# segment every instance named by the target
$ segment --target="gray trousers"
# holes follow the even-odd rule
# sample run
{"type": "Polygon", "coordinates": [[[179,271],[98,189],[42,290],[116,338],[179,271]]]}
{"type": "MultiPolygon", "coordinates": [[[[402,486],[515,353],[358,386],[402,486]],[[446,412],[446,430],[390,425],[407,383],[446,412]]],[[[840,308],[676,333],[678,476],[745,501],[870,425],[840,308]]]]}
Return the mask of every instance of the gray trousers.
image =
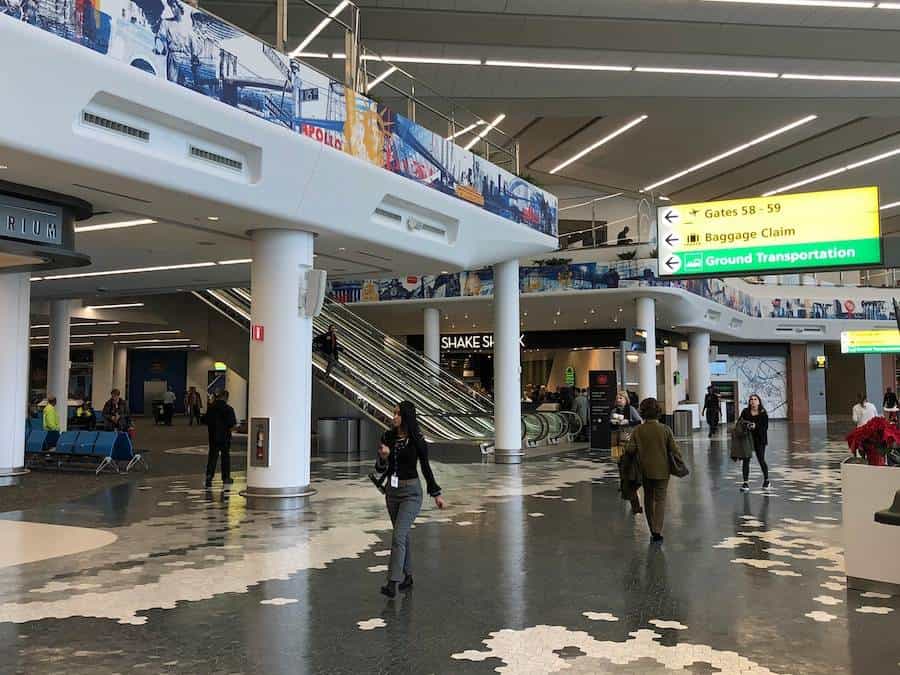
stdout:
{"type": "Polygon", "coordinates": [[[393,530],[389,571],[389,581],[402,582],[407,574],[411,574],[410,530],[421,508],[423,500],[422,487],[417,479],[406,486],[402,484],[396,488],[386,487],[386,504],[393,526],[393,530]]]}

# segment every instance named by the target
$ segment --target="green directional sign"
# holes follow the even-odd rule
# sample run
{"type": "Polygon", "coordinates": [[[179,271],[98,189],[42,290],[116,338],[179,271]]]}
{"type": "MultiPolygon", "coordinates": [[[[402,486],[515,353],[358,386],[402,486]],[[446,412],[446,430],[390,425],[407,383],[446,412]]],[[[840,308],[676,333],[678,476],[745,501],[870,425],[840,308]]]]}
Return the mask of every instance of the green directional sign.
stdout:
{"type": "Polygon", "coordinates": [[[690,204],[659,208],[658,214],[658,262],[660,277],[721,276],[772,273],[786,271],[865,267],[882,264],[878,192],[876,187],[862,188],[690,204]]]}

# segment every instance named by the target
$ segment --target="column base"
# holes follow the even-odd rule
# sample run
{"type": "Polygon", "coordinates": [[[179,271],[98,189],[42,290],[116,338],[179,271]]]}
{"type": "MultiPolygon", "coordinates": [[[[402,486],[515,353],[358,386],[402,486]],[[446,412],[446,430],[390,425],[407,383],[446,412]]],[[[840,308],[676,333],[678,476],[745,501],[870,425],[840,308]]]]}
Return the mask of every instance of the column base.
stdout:
{"type": "Polygon", "coordinates": [[[28,474],[30,470],[23,466],[24,467],[6,468],[0,468],[0,486],[11,486],[19,484],[21,476],[28,474]]]}
{"type": "Polygon", "coordinates": [[[523,449],[506,450],[495,448],[494,453],[495,464],[518,464],[522,463],[525,457],[525,453],[523,449]]]}
{"type": "Polygon", "coordinates": [[[239,492],[241,496],[245,498],[247,507],[251,509],[264,510],[291,510],[303,508],[307,503],[312,495],[316,494],[316,490],[307,485],[300,487],[266,488],[248,486],[246,490],[239,492]]]}

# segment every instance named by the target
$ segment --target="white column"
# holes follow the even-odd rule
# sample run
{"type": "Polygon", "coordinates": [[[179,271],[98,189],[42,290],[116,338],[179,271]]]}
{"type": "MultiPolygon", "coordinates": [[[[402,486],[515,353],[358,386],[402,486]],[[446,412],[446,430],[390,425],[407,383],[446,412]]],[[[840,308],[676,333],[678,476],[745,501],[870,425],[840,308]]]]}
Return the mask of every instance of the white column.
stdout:
{"type": "Polygon", "coordinates": [[[92,388],[90,396],[95,407],[102,407],[108,398],[113,387],[114,377],[115,347],[111,341],[98,341],[94,344],[93,355],[92,388]]]}
{"type": "Polygon", "coordinates": [[[424,354],[428,364],[434,371],[438,371],[440,367],[440,311],[435,308],[426,308],[424,311],[424,354]]]}
{"type": "Polygon", "coordinates": [[[700,406],[701,412],[707,389],[711,382],[709,361],[710,341],[710,334],[706,332],[689,333],[689,342],[688,363],[689,371],[688,375],[690,396],[691,402],[700,406]]]}
{"type": "Polygon", "coordinates": [[[67,431],[69,377],[71,365],[70,358],[70,324],[72,301],[68,300],[51,300],[50,305],[50,334],[48,356],[47,394],[48,398],[54,395],[57,399],[57,410],[59,414],[60,431],[67,431]]]}
{"type": "MultiPolygon", "coordinates": [[[[112,387],[119,390],[122,397],[127,399],[127,391],[126,387],[127,381],[127,370],[128,348],[116,344],[114,351],[113,378],[112,387]]],[[[110,395],[108,390],[98,402],[102,405],[110,395]]],[[[97,404],[98,400],[93,402],[97,404]]]]}
{"type": "Polygon", "coordinates": [[[638,391],[640,400],[657,395],[655,317],[655,299],[648,297],[639,297],[636,301],[636,320],[637,328],[643,331],[646,337],[646,352],[639,355],[639,384],[638,391]]]}
{"type": "Polygon", "coordinates": [[[24,464],[25,423],[28,407],[29,341],[29,311],[31,283],[29,273],[8,273],[0,275],[0,325],[0,344],[4,345],[0,353],[0,484],[7,485],[14,481],[14,476],[25,473],[24,464]]]}
{"type": "Polygon", "coordinates": [[[520,339],[519,296],[519,266],[518,259],[494,265],[494,295],[493,299],[494,321],[494,389],[495,435],[495,462],[505,464],[519,464],[524,457],[521,435],[520,339]]]}
{"type": "Polygon", "coordinates": [[[263,328],[262,340],[250,340],[249,397],[249,418],[267,418],[269,422],[269,466],[255,466],[255,439],[248,440],[247,501],[249,507],[276,508],[297,508],[315,491],[310,489],[310,445],[311,437],[312,319],[302,315],[298,307],[301,277],[313,264],[313,235],[302,231],[273,229],[252,231],[251,285],[253,296],[250,324],[263,328]]]}

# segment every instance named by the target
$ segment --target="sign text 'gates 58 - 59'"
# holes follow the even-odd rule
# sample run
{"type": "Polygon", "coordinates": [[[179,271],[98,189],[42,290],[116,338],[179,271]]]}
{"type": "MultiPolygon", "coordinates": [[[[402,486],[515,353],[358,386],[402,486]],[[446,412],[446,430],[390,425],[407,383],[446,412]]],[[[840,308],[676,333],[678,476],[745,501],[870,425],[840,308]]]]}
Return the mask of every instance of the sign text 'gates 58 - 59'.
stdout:
{"type": "Polygon", "coordinates": [[[680,205],[660,208],[658,212],[658,251],[659,273],[660,277],[721,276],[831,268],[853,268],[882,264],[880,232],[878,188],[872,187],[851,189],[680,205]]]}

